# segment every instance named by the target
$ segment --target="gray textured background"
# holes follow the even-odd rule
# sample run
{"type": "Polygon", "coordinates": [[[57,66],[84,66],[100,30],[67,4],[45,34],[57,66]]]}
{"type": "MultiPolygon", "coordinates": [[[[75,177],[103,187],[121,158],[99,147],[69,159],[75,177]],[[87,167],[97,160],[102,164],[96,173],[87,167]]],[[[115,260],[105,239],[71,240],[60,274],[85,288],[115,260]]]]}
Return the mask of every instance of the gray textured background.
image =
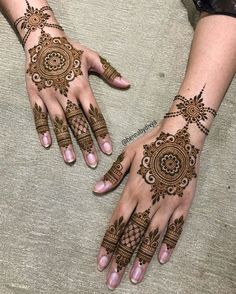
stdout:
{"type": "MultiPolygon", "coordinates": [[[[103,198],[97,198],[91,194],[91,188],[95,180],[106,171],[122,147],[121,142],[123,138],[143,127],[146,123],[161,118],[177,91],[183,75],[193,33],[193,30],[188,20],[188,13],[181,2],[172,0],[138,1],[74,0],[70,1],[54,0],[50,2],[64,28],[70,36],[97,50],[111,61],[132,83],[132,87],[128,92],[111,89],[96,77],[91,77],[91,84],[108,123],[115,144],[114,153],[109,159],[100,153],[101,162],[96,171],[90,171],[80,159],[73,167],[66,166],[61,160],[56,143],[49,151],[45,151],[39,146],[25,89],[24,74],[24,54],[16,36],[2,16],[0,16],[1,55],[0,72],[0,123],[1,127],[0,142],[0,294],[27,294],[46,293],[50,294],[91,293],[109,293],[104,284],[105,276],[96,270],[96,255],[99,248],[99,244],[123,186],[103,198]]],[[[202,165],[197,194],[182,237],[174,256],[168,265],[160,266],[154,258],[144,282],[138,287],[131,285],[126,275],[117,293],[201,294],[210,293],[230,294],[235,293],[235,241],[235,225],[236,157],[235,153],[236,135],[235,91],[236,86],[235,79],[221,107],[205,147],[202,158],[202,165]]],[[[190,9],[189,14],[191,19],[195,19],[196,13],[190,9]]]]}

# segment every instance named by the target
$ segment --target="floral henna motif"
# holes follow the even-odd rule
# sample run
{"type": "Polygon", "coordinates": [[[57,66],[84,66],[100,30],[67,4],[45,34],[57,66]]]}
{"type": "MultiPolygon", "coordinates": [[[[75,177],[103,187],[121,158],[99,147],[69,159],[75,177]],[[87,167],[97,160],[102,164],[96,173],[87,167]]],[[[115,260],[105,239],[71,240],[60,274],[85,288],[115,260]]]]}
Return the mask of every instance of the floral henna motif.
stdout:
{"type": "Polygon", "coordinates": [[[25,30],[26,32],[25,36],[23,38],[23,45],[25,46],[26,43],[31,33],[39,29],[43,32],[45,27],[51,27],[56,28],[63,31],[63,29],[60,25],[56,24],[52,24],[47,22],[50,17],[50,15],[44,11],[51,11],[52,13],[52,9],[48,6],[45,6],[40,9],[30,6],[28,1],[26,0],[25,0],[27,7],[26,11],[23,17],[18,18],[15,22],[14,25],[17,30],[17,26],[21,23],[21,29],[25,30]]]}
{"type": "Polygon", "coordinates": [[[29,50],[31,61],[27,73],[32,76],[32,80],[37,86],[39,91],[43,89],[51,87],[55,88],[55,90],[59,90],[62,95],[67,96],[68,88],[70,82],[74,80],[77,76],[82,75],[81,66],[81,59],[83,51],[75,49],[68,41],[65,37],[53,37],[49,34],[43,33],[40,38],[38,44],[29,50]]]}
{"type": "Polygon", "coordinates": [[[174,249],[180,236],[182,232],[182,228],[184,224],[184,219],[182,215],[179,219],[175,219],[175,221],[169,225],[164,239],[163,242],[164,243],[167,245],[167,249],[174,249]]]}
{"type": "Polygon", "coordinates": [[[90,153],[92,150],[93,142],[90,134],[88,125],[85,117],[83,113],[81,108],[76,104],[75,104],[69,100],[67,100],[66,115],[69,124],[78,143],[81,149],[90,153]]]}
{"type": "Polygon", "coordinates": [[[153,205],[160,200],[161,196],[164,199],[166,195],[177,195],[182,198],[183,194],[183,191],[188,185],[191,179],[197,177],[195,167],[197,156],[199,150],[190,144],[190,135],[184,127],[174,135],[167,133],[161,132],[160,136],[154,142],[149,145],[144,145],[144,155],[138,172],[144,179],[152,187],[150,191],[153,192],[152,201],[153,205]]]}
{"type": "Polygon", "coordinates": [[[71,144],[72,144],[71,138],[69,132],[67,124],[61,119],[60,118],[56,116],[54,122],[54,129],[58,143],[59,147],[63,147],[66,148],[71,144]]]}
{"type": "Polygon", "coordinates": [[[208,113],[212,114],[215,117],[217,113],[216,112],[215,110],[209,107],[205,107],[202,96],[205,86],[198,95],[194,96],[194,98],[187,99],[181,95],[177,95],[174,100],[174,101],[178,100],[182,101],[180,103],[176,105],[178,110],[179,111],[167,113],[164,118],[168,118],[175,117],[181,115],[185,119],[186,123],[187,123],[185,127],[188,128],[189,124],[193,123],[197,124],[198,128],[206,135],[208,135],[209,131],[202,123],[201,121],[205,122],[208,118],[208,113]]]}
{"type": "Polygon", "coordinates": [[[134,251],[140,242],[150,222],[150,216],[149,218],[150,210],[149,208],[148,210],[139,213],[135,213],[131,216],[130,220],[126,226],[125,229],[124,233],[121,238],[117,247],[115,254],[115,258],[117,265],[117,270],[118,272],[128,265],[132,256],[134,252],[134,251]]]}
{"type": "Polygon", "coordinates": [[[33,109],[35,123],[36,127],[38,133],[43,135],[44,134],[48,131],[49,131],[48,121],[47,117],[47,113],[43,112],[41,106],[39,106],[36,102],[33,109]]]}
{"type": "Polygon", "coordinates": [[[91,127],[93,130],[96,138],[100,137],[104,139],[108,133],[108,131],[105,120],[101,112],[95,107],[91,104],[90,103],[89,114],[89,119],[91,127]]]}
{"type": "Polygon", "coordinates": [[[115,78],[120,77],[121,77],[121,75],[116,69],[111,66],[109,62],[107,62],[107,60],[100,56],[100,60],[102,64],[104,71],[104,73],[103,73],[106,79],[113,81],[115,78]]]}
{"type": "Polygon", "coordinates": [[[108,181],[112,183],[113,185],[117,184],[120,180],[123,174],[122,173],[123,165],[122,167],[122,162],[124,159],[124,152],[122,152],[118,157],[116,161],[113,164],[110,170],[105,174],[103,179],[104,181],[108,181]]]}
{"type": "Polygon", "coordinates": [[[124,230],[125,226],[125,224],[123,220],[123,217],[120,217],[119,219],[115,221],[113,225],[110,226],[106,232],[101,245],[102,246],[106,249],[108,255],[114,252],[118,242],[124,230]]]}
{"type": "Polygon", "coordinates": [[[144,265],[146,263],[150,263],[151,260],[153,256],[154,255],[159,243],[160,234],[158,228],[154,230],[149,232],[149,233],[144,239],[138,251],[137,256],[137,257],[139,260],[140,265],[144,265]]]}

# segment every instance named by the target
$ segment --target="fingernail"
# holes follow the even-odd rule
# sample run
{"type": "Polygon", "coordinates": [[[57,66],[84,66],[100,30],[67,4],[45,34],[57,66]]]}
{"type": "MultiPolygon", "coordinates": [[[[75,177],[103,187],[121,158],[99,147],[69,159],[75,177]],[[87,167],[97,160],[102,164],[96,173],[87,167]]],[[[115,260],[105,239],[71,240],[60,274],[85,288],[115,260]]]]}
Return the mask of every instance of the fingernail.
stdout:
{"type": "Polygon", "coordinates": [[[89,162],[90,167],[95,168],[97,165],[97,161],[95,155],[91,153],[90,152],[87,156],[88,164],[89,162]]]}
{"type": "Polygon", "coordinates": [[[102,192],[103,191],[105,187],[105,183],[102,181],[100,181],[96,183],[94,188],[94,192],[102,192]]]}
{"type": "Polygon", "coordinates": [[[50,141],[48,137],[48,135],[46,132],[43,136],[43,139],[42,137],[44,147],[47,148],[50,146],[50,141]]]}
{"type": "Polygon", "coordinates": [[[108,285],[107,285],[110,290],[114,290],[118,285],[119,279],[119,274],[115,272],[111,274],[109,279],[108,281],[108,285]]]}
{"type": "Polygon", "coordinates": [[[162,264],[166,263],[169,259],[169,256],[168,251],[165,251],[161,254],[160,259],[160,263],[162,264]]]}
{"type": "Polygon", "coordinates": [[[106,154],[110,155],[112,152],[112,147],[110,143],[106,142],[103,144],[103,150],[104,150],[106,154]]]}
{"type": "Polygon", "coordinates": [[[130,84],[127,80],[122,77],[120,79],[120,83],[125,86],[130,86],[130,84]]]}
{"type": "Polygon", "coordinates": [[[137,284],[139,282],[140,282],[142,275],[142,271],[141,267],[137,266],[134,270],[132,274],[132,275],[131,279],[132,283],[137,284]]]}
{"type": "Polygon", "coordinates": [[[74,161],[75,161],[75,157],[73,151],[69,148],[67,148],[64,154],[65,156],[65,158],[66,162],[71,163],[74,161]]]}
{"type": "Polygon", "coordinates": [[[109,260],[107,256],[102,256],[99,261],[98,268],[99,271],[102,271],[108,264],[109,260]]]}

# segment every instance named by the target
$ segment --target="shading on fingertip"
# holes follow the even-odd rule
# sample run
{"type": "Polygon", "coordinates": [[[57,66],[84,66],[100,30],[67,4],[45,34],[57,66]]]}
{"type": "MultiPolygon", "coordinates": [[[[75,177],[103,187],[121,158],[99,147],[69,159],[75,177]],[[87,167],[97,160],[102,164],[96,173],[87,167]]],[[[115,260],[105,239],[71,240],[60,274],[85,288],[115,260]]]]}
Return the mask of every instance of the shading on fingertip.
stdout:
{"type": "Polygon", "coordinates": [[[167,263],[170,259],[172,252],[171,250],[168,250],[166,244],[164,243],[161,247],[159,254],[159,261],[162,265],[163,264],[167,263]]]}
{"type": "Polygon", "coordinates": [[[41,138],[41,143],[43,146],[43,147],[47,149],[48,148],[51,146],[51,138],[49,133],[44,133],[41,138]]]}
{"type": "Polygon", "coordinates": [[[107,142],[105,142],[102,146],[102,151],[108,155],[111,155],[112,153],[112,147],[111,143],[107,142]]]}
{"type": "Polygon", "coordinates": [[[125,87],[125,88],[130,87],[130,82],[124,78],[122,77],[117,77],[115,80],[115,82],[119,84],[120,86],[125,87]]]}
{"type": "Polygon", "coordinates": [[[109,262],[109,260],[108,256],[102,256],[99,261],[98,264],[98,269],[99,271],[103,271],[107,266],[109,262]]]}
{"type": "Polygon", "coordinates": [[[111,290],[115,290],[119,284],[120,280],[119,282],[120,279],[119,274],[117,272],[113,272],[113,274],[112,272],[107,282],[107,287],[111,290]]]}
{"type": "Polygon", "coordinates": [[[73,164],[75,162],[76,158],[74,151],[70,148],[66,148],[63,152],[63,156],[66,163],[71,164],[73,164]]]}
{"type": "Polygon", "coordinates": [[[130,279],[133,284],[137,284],[141,282],[143,278],[143,272],[141,266],[137,265],[139,266],[135,266],[132,271],[131,276],[131,278],[130,279]]]}
{"type": "Polygon", "coordinates": [[[98,163],[97,160],[96,156],[92,153],[89,153],[87,156],[87,162],[89,166],[89,167],[94,168],[96,168],[98,163]]]}

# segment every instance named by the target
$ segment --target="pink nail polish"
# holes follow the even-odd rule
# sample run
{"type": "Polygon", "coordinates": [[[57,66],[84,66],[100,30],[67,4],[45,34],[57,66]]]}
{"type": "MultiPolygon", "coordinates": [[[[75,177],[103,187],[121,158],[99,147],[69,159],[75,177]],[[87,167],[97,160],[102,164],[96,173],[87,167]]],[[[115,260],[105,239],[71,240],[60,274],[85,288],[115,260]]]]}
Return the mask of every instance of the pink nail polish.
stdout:
{"type": "Polygon", "coordinates": [[[161,253],[160,259],[160,263],[162,264],[166,263],[169,259],[169,255],[168,251],[165,251],[161,253]]]}
{"type": "Polygon", "coordinates": [[[109,262],[109,260],[107,256],[102,256],[99,261],[98,268],[101,272],[108,264],[109,262]]]}
{"type": "Polygon", "coordinates": [[[102,181],[100,181],[96,183],[94,188],[94,192],[102,192],[103,191],[105,187],[105,183],[102,181]]]}
{"type": "Polygon", "coordinates": [[[43,136],[42,140],[43,142],[44,147],[47,148],[50,146],[50,142],[48,136],[48,135],[46,132],[43,136]]]}
{"type": "Polygon", "coordinates": [[[73,152],[70,148],[67,148],[64,154],[65,155],[65,159],[67,163],[73,163],[71,162],[75,161],[75,156],[73,152]]]}
{"type": "Polygon", "coordinates": [[[142,275],[142,270],[140,266],[137,266],[134,270],[132,274],[132,275],[131,279],[132,283],[136,284],[141,281],[142,275]]]}
{"type": "Polygon", "coordinates": [[[109,280],[108,281],[108,287],[110,290],[114,290],[118,285],[119,281],[119,274],[115,272],[113,272],[110,276],[109,280]]]}
{"type": "Polygon", "coordinates": [[[95,155],[91,153],[90,152],[87,156],[88,164],[89,162],[90,167],[95,168],[97,165],[97,163],[95,155]]]}
{"type": "Polygon", "coordinates": [[[120,83],[125,86],[129,86],[131,84],[129,82],[122,77],[120,79],[120,83]]]}
{"type": "Polygon", "coordinates": [[[110,155],[112,152],[112,147],[110,143],[106,142],[103,144],[103,148],[106,154],[110,155]]]}

